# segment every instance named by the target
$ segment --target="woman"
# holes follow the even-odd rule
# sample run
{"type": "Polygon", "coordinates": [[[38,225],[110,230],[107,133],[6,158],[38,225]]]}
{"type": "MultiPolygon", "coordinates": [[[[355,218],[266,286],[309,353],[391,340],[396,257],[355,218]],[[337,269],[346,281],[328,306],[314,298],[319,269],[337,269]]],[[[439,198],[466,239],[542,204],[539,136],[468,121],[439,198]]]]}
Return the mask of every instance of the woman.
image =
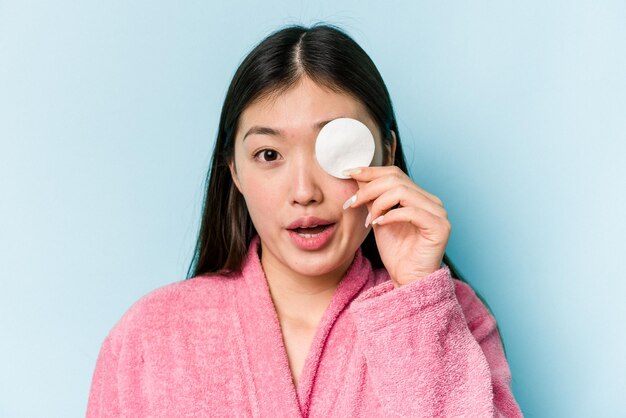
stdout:
{"type": "Polygon", "coordinates": [[[145,296],[128,311],[105,339],[97,363],[88,404],[87,416],[391,416],[522,416],[510,389],[510,373],[494,318],[466,283],[453,278],[444,254],[451,228],[440,199],[420,188],[409,178],[389,94],[373,62],[353,40],[334,26],[286,27],[263,40],[242,62],[226,95],[208,181],[201,228],[188,280],[168,285],[145,296]],[[349,179],[339,179],[323,171],[315,157],[316,134],[328,122],[344,116],[364,123],[373,134],[377,148],[371,166],[351,169],[349,179]]]}

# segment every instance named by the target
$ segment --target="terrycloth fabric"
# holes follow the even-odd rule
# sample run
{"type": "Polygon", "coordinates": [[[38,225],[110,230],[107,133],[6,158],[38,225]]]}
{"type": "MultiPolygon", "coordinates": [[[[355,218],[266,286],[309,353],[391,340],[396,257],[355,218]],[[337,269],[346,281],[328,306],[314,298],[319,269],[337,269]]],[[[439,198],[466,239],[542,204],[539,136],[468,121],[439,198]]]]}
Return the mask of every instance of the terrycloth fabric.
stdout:
{"type": "Polygon", "coordinates": [[[373,417],[381,416],[440,417],[517,417],[522,415],[510,389],[510,374],[494,319],[467,284],[451,278],[448,266],[410,284],[395,289],[385,269],[374,270],[359,250],[336,291],[318,327],[297,388],[292,380],[280,326],[258,255],[258,235],[252,242],[241,273],[235,277],[201,276],[167,285],[148,294],[135,303],[114,327],[104,341],[97,361],[88,402],[87,417],[198,417],[221,416],[284,417],[373,417]]]}

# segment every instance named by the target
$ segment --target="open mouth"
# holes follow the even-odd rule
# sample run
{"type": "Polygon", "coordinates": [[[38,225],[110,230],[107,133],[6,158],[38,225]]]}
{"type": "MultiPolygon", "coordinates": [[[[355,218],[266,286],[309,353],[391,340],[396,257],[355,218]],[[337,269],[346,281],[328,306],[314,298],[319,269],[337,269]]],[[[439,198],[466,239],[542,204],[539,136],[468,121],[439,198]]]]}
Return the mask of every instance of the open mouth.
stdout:
{"type": "Polygon", "coordinates": [[[319,235],[329,228],[332,224],[326,225],[314,225],[310,227],[298,227],[291,230],[295,232],[300,236],[304,238],[312,238],[319,235]]]}

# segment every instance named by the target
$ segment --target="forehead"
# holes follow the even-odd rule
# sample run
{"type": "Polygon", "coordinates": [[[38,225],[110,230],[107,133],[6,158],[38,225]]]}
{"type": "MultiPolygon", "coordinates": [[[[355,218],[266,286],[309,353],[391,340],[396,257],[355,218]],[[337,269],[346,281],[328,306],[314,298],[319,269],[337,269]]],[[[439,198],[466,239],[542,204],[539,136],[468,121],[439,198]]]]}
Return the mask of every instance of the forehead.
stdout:
{"type": "Polygon", "coordinates": [[[305,128],[311,128],[317,123],[343,117],[349,117],[360,120],[375,132],[377,130],[366,108],[361,101],[346,93],[334,91],[328,88],[317,84],[308,78],[304,77],[293,86],[283,92],[267,95],[249,105],[242,114],[239,121],[240,132],[251,126],[257,125],[266,126],[283,130],[297,130],[305,128]]]}

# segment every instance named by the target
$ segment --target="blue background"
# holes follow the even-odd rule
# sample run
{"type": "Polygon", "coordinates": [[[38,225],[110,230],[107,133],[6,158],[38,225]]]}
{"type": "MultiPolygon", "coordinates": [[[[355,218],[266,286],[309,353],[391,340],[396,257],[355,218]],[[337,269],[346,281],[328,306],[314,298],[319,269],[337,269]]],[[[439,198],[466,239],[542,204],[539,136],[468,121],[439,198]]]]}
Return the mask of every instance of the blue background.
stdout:
{"type": "Polygon", "coordinates": [[[142,294],[185,277],[198,225],[203,188],[225,90],[242,57],[267,34],[285,24],[323,21],[340,25],[360,43],[378,65],[393,98],[414,181],[443,200],[453,227],[447,252],[472,285],[487,299],[500,323],[513,376],[513,390],[527,417],[615,416],[623,413],[626,388],[624,275],[626,107],[626,3],[621,1],[494,1],[418,2],[294,1],[169,2],[0,0],[0,417],[64,417],[84,415],[92,373],[102,339],[120,317],[142,294]]]}

